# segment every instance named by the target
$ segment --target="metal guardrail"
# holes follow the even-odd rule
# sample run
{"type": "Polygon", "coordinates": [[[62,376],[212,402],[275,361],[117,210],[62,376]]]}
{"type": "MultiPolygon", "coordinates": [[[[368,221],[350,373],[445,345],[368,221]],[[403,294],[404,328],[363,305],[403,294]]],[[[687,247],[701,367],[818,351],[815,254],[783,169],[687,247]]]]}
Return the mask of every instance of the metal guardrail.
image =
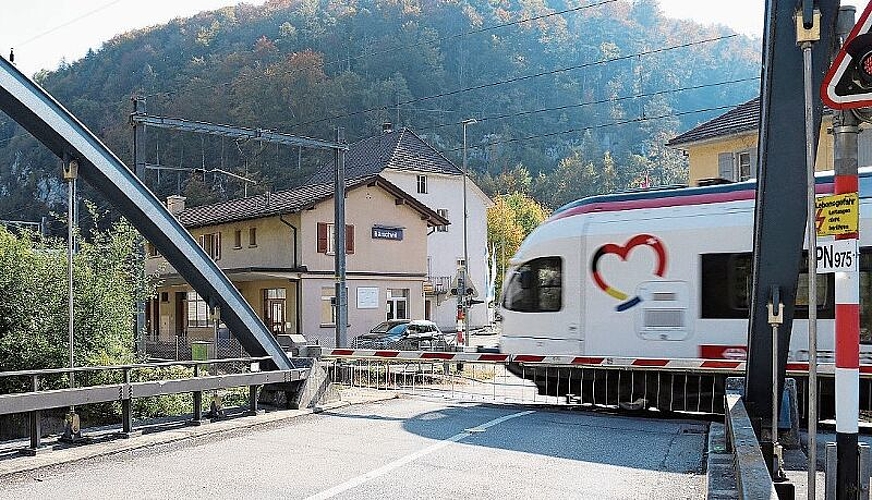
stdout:
{"type": "Polygon", "coordinates": [[[726,443],[728,452],[732,452],[739,498],[745,500],[761,500],[766,499],[777,500],[778,496],[749,417],[744,406],[741,393],[728,390],[725,397],[727,410],[725,419],[727,436],[726,443]]]}
{"type": "Polygon", "coordinates": [[[89,404],[120,401],[122,405],[122,435],[133,435],[133,424],[131,401],[136,398],[192,392],[194,401],[193,423],[202,422],[202,391],[249,386],[249,412],[257,413],[257,387],[265,384],[288,383],[304,379],[308,376],[309,368],[296,368],[284,370],[259,371],[260,361],[272,360],[271,355],[253,358],[230,358],[201,361],[189,361],[111,366],[64,368],[0,372],[0,379],[17,378],[29,378],[30,391],[0,395],[0,414],[29,413],[30,446],[27,450],[34,453],[41,447],[41,434],[40,413],[44,410],[89,404]],[[41,381],[46,377],[56,375],[67,376],[78,373],[114,372],[121,372],[122,382],[89,386],[44,390],[40,390],[41,381]],[[166,367],[193,367],[193,377],[173,379],[141,381],[135,382],[131,380],[131,372],[135,370],[146,370],[166,367]],[[218,374],[201,376],[201,367],[226,364],[248,364],[248,371],[218,374]]]}

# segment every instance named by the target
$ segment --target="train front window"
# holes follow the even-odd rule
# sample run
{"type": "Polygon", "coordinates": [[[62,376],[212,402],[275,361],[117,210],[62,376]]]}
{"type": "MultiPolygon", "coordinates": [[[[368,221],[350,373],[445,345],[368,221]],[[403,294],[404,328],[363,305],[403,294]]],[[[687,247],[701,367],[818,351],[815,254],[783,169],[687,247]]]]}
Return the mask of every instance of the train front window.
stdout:
{"type": "Polygon", "coordinates": [[[552,312],[559,311],[562,307],[562,260],[558,257],[543,257],[528,262],[520,266],[512,272],[505,287],[503,306],[506,310],[521,312],[552,312]]]}

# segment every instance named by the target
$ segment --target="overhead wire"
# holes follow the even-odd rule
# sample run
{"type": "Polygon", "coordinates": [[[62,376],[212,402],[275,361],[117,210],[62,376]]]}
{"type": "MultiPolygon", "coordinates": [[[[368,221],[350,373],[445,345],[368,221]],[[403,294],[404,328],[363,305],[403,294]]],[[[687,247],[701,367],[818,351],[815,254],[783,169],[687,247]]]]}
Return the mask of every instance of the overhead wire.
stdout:
{"type": "MultiPolygon", "coordinates": [[[[700,113],[733,109],[742,103],[706,108],[685,111],[666,113],[660,115],[639,117],[626,120],[585,126],[561,131],[539,134],[534,134],[521,137],[492,142],[481,145],[467,145],[467,149],[477,149],[538,139],[563,135],[581,132],[592,129],[596,129],[657,120],[700,113]]],[[[442,152],[451,152],[462,151],[462,146],[444,150],[442,152]]]]}
{"type": "MultiPolygon", "coordinates": [[[[561,73],[634,58],[644,55],[648,55],[720,41],[738,36],[737,34],[730,34],[681,44],[643,51],[631,54],[598,60],[551,70],[472,86],[423,97],[411,99],[397,103],[398,106],[451,96],[473,91],[480,90],[545,76],[549,76],[561,73]]],[[[384,106],[374,107],[295,124],[290,127],[295,128],[326,122],[377,111],[384,111],[392,108],[386,105],[384,106]]]]}
{"type": "Polygon", "coordinates": [[[113,0],[108,3],[80,15],[63,23],[50,28],[14,45],[15,48],[24,46],[36,40],[79,21],[83,19],[108,8],[122,1],[123,0],[113,0]]]}
{"type": "MultiPolygon", "coordinates": [[[[669,94],[703,89],[727,85],[750,82],[761,79],[756,76],[706,84],[702,84],[685,87],[661,90],[647,93],[635,94],[631,96],[621,96],[592,101],[549,107],[490,116],[474,117],[479,122],[483,122],[491,120],[500,120],[554,111],[562,111],[577,108],[637,99],[642,98],[646,98],[669,94]]],[[[452,121],[454,122],[443,123],[427,127],[415,128],[419,132],[454,126],[461,125],[463,121],[452,121]]],[[[410,109],[404,108],[406,110],[414,110],[414,108],[410,109]]]]}
{"type": "MultiPolygon", "coordinates": [[[[425,45],[479,34],[494,30],[536,21],[555,16],[579,12],[590,8],[602,6],[611,3],[617,2],[619,0],[603,0],[596,3],[587,4],[559,11],[523,18],[517,20],[484,27],[443,36],[413,44],[396,45],[385,49],[368,52],[365,47],[359,55],[332,60],[324,63],[325,67],[349,62],[355,60],[401,51],[405,51],[425,45]]],[[[163,91],[145,95],[144,97],[171,96],[179,93],[175,91],[163,91]]],[[[206,85],[203,87],[215,89],[230,86],[229,82],[206,85]]],[[[291,69],[288,73],[305,71],[301,69],[291,69]]]]}

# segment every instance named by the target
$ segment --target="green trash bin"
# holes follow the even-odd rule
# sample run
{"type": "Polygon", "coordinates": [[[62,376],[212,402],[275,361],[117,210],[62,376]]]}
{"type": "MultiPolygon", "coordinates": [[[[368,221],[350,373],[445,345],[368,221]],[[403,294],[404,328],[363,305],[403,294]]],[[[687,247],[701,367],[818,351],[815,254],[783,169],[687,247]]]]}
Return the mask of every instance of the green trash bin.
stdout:
{"type": "Polygon", "coordinates": [[[207,341],[194,341],[191,343],[192,355],[192,361],[204,361],[209,359],[209,353],[211,342],[207,341]]]}

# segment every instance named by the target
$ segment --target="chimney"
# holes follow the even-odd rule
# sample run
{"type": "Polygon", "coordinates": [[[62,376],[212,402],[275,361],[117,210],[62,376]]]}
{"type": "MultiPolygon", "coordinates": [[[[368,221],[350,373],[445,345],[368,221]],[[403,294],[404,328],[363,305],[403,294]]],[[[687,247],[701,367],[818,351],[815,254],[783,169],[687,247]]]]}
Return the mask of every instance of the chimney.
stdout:
{"type": "Polygon", "coordinates": [[[265,193],[264,202],[265,206],[268,207],[270,206],[271,202],[271,190],[267,190],[265,193]]]}
{"type": "Polygon", "coordinates": [[[168,210],[172,215],[177,216],[183,211],[185,210],[185,205],[186,197],[177,195],[172,195],[167,197],[166,205],[168,210]]]}
{"type": "Polygon", "coordinates": [[[388,134],[392,133],[393,129],[392,130],[392,125],[390,122],[387,122],[383,123],[382,128],[383,134],[388,134]]]}

